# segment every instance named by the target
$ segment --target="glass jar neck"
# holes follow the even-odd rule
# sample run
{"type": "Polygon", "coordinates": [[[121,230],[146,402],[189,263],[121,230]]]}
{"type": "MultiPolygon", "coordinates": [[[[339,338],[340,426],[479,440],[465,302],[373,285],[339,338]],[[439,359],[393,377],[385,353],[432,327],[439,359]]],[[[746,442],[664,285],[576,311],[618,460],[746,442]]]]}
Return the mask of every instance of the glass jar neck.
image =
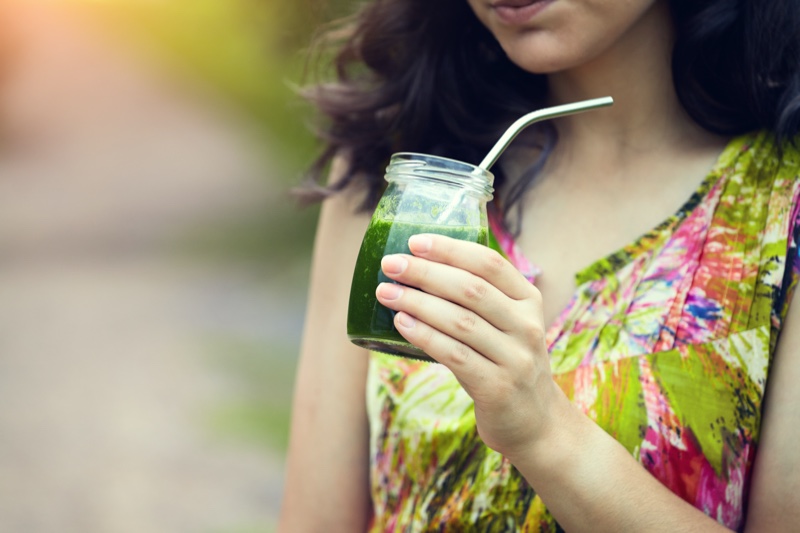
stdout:
{"type": "Polygon", "coordinates": [[[389,182],[420,179],[431,182],[437,182],[447,186],[461,188],[467,193],[477,196],[486,201],[492,200],[494,175],[489,171],[470,164],[455,160],[432,155],[406,152],[393,154],[387,167],[385,179],[389,182]]]}

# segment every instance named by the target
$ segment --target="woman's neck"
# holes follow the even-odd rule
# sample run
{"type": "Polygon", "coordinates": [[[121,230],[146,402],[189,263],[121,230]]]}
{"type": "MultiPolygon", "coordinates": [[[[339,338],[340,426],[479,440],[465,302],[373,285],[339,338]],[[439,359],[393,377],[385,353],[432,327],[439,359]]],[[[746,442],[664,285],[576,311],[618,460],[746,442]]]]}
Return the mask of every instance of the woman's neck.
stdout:
{"type": "Polygon", "coordinates": [[[550,98],[553,103],[562,103],[603,96],[612,96],[616,103],[611,107],[560,119],[556,122],[561,148],[571,153],[579,153],[592,159],[601,158],[611,164],[623,164],[626,159],[639,157],[656,147],[681,150],[718,143],[719,139],[705,131],[690,118],[679,103],[673,84],[670,57],[675,35],[667,2],[657,2],[650,11],[613,46],[601,55],[577,68],[553,74],[548,77],[550,98]]]}

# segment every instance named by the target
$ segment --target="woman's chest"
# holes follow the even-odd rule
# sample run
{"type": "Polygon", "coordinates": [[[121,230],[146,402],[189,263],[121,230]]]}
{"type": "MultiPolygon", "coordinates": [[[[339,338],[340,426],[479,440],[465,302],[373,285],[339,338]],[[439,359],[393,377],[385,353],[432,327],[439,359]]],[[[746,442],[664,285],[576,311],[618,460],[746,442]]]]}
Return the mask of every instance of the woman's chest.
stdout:
{"type": "Polygon", "coordinates": [[[552,324],[576,291],[575,276],[593,264],[636,244],[645,236],[674,219],[693,197],[716,179],[709,171],[718,154],[718,147],[712,150],[677,160],[645,159],[618,166],[608,165],[593,166],[575,159],[548,164],[531,184],[521,202],[518,234],[515,241],[522,253],[535,264],[541,274],[537,276],[536,285],[543,294],[546,324],[552,324]]]}
{"type": "Polygon", "coordinates": [[[516,242],[522,254],[534,263],[538,271],[535,284],[543,295],[545,323],[551,326],[572,299],[576,290],[576,275],[597,263],[633,245],[674,216],[688,196],[678,199],[679,196],[642,194],[621,190],[614,192],[601,187],[570,191],[544,189],[532,192],[522,209],[521,230],[516,242]]]}

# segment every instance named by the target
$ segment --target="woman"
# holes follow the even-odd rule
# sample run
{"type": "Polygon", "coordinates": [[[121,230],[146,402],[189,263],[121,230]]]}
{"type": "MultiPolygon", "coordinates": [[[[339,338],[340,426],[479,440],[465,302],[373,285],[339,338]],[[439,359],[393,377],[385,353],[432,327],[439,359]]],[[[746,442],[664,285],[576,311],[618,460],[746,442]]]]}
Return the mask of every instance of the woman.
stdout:
{"type": "Polygon", "coordinates": [[[538,0],[377,0],[364,6],[337,57],[339,83],[320,87],[315,97],[331,120],[320,168],[336,154],[315,246],[307,324],[298,373],[281,529],[285,531],[613,531],[790,530],[800,523],[800,410],[800,311],[787,311],[798,272],[795,231],[800,191],[800,156],[791,141],[800,126],[800,5],[796,2],[538,0]],[[347,342],[345,322],[350,276],[368,218],[356,208],[373,205],[382,185],[379,177],[390,152],[404,150],[434,153],[477,163],[511,120],[534,108],[608,95],[615,97],[614,107],[563,118],[532,131],[500,160],[490,216],[499,251],[434,235],[411,237],[411,254],[384,257],[383,272],[402,285],[382,284],[378,301],[395,312],[397,330],[442,365],[368,353],[347,342]]]}

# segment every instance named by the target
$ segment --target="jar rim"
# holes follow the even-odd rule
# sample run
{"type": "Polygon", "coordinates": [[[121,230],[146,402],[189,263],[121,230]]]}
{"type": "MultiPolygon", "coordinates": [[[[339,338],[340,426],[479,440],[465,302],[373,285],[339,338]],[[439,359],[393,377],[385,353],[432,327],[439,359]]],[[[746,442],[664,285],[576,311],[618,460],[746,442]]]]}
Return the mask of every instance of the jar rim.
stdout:
{"type": "Polygon", "coordinates": [[[386,179],[389,180],[389,175],[406,174],[433,179],[451,184],[472,188],[491,197],[494,191],[493,186],[494,176],[490,171],[468,163],[450,158],[435,155],[411,152],[399,152],[392,155],[386,171],[386,179]]]}

